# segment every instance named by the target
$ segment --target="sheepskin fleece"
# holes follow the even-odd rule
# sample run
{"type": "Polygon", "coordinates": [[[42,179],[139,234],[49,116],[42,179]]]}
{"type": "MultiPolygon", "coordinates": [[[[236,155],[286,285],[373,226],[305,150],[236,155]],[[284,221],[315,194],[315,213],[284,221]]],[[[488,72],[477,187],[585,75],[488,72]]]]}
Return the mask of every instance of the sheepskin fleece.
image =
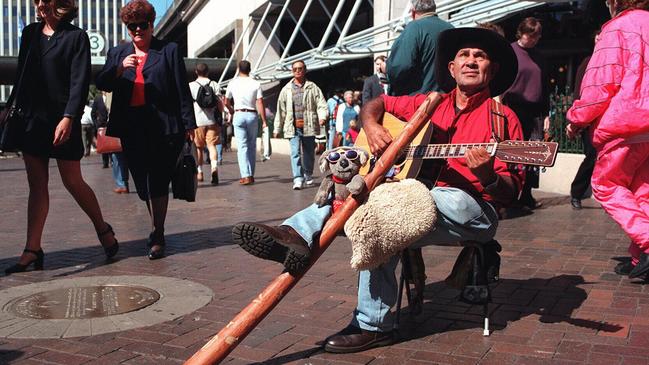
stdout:
{"type": "Polygon", "coordinates": [[[344,230],[352,245],[351,268],[358,270],[367,270],[375,268],[388,261],[391,257],[422,237],[432,229],[436,220],[436,206],[428,188],[420,182],[414,179],[407,179],[399,182],[382,184],[371,192],[367,201],[359,207],[345,224],[344,230]]]}

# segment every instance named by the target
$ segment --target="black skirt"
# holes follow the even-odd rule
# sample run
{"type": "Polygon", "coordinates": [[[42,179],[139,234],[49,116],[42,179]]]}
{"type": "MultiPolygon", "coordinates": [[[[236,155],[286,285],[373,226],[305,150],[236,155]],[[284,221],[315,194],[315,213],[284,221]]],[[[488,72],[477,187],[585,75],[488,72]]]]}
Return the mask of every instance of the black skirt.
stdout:
{"type": "Polygon", "coordinates": [[[24,136],[22,143],[22,149],[23,153],[33,156],[44,158],[50,158],[73,161],[80,161],[84,154],[84,149],[82,141],[80,118],[74,119],[72,123],[72,128],[70,138],[64,143],[58,146],[53,146],[54,134],[56,127],[61,119],[55,118],[47,118],[50,120],[32,120],[27,123],[29,127],[24,136]]]}

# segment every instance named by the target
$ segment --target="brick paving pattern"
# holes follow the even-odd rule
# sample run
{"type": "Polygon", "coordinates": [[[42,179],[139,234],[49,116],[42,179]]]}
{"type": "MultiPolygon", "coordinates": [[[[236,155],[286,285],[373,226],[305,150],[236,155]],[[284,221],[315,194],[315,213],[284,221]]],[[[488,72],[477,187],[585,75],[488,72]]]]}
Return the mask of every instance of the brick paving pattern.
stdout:
{"type": "MultiPolygon", "coordinates": [[[[493,302],[490,306],[493,335],[483,338],[481,308],[456,301],[458,292],[445,286],[442,279],[449,273],[459,249],[452,247],[428,247],[424,249],[428,278],[423,312],[415,318],[403,313],[400,341],[391,346],[348,355],[326,354],[320,349],[323,338],[347,326],[356,303],[356,275],[349,266],[350,246],[347,240],[339,237],[307,275],[229,357],[226,364],[562,364],[649,364],[649,294],[643,285],[613,274],[616,258],[625,257],[628,240],[592,199],[585,201],[585,210],[572,211],[567,197],[540,194],[544,207],[531,215],[502,221],[497,236],[503,247],[500,283],[493,286],[493,302]]],[[[152,275],[186,279],[208,286],[215,294],[209,305],[173,321],[121,332],[67,339],[0,339],[0,364],[181,364],[216,333],[280,272],[281,265],[256,259],[231,243],[230,228],[237,221],[251,221],[276,224],[310,203],[317,188],[292,191],[288,157],[276,155],[259,166],[254,186],[239,186],[235,153],[228,153],[220,172],[221,186],[200,185],[197,203],[171,201],[167,227],[168,258],[150,262],[145,256],[145,239],[149,233],[147,211],[135,194],[115,195],[109,169],[103,169],[97,155],[82,161],[84,175],[96,192],[108,222],[116,229],[121,248],[116,261],[107,264],[89,220],[64,190],[54,163],[50,167],[50,212],[44,233],[45,271],[0,276],[0,289],[55,279],[113,275],[152,275]]],[[[0,184],[3,193],[0,214],[0,269],[13,264],[23,247],[26,225],[27,182],[21,159],[0,160],[0,184]]],[[[12,324],[0,322],[0,327],[12,324]]]]}

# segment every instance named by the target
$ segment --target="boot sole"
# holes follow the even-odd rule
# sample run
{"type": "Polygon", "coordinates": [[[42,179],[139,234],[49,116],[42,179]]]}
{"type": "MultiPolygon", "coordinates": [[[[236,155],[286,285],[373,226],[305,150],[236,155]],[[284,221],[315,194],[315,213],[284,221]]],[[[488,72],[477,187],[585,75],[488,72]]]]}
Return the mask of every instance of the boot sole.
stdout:
{"type": "Polygon", "coordinates": [[[310,259],[310,252],[299,252],[295,249],[277,242],[270,234],[261,228],[251,224],[241,223],[234,225],[232,233],[233,241],[246,251],[254,256],[262,259],[274,261],[283,264],[287,271],[293,274],[301,272],[309,265],[310,259]]]}

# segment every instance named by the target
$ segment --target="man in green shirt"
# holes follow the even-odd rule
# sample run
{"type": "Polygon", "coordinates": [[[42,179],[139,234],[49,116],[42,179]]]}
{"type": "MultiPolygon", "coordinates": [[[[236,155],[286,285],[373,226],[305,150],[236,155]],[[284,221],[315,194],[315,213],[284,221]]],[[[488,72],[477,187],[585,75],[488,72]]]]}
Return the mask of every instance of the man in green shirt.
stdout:
{"type": "Polygon", "coordinates": [[[436,16],[436,5],[434,0],[411,0],[411,9],[413,21],[408,24],[397,40],[393,43],[387,63],[387,75],[391,86],[390,95],[397,96],[431,92],[440,90],[434,70],[435,60],[435,51],[439,33],[454,26],[436,16]]]}

